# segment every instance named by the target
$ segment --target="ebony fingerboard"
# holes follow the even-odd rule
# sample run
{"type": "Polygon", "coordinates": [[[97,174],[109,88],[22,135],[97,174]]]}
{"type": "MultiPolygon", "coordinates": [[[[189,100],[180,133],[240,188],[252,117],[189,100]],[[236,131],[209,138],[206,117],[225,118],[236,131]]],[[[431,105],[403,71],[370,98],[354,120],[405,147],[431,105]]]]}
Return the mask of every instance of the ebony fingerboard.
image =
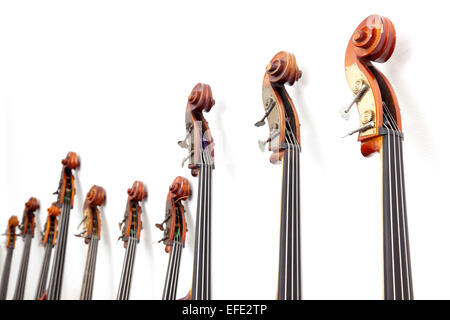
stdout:
{"type": "Polygon", "coordinates": [[[14,248],[15,247],[11,247],[7,248],[7,254],[4,265],[0,286],[0,300],[6,300],[7,293],[8,289],[9,277],[10,277],[11,265],[14,248]]]}
{"type": "Polygon", "coordinates": [[[212,177],[212,171],[213,167],[210,163],[202,164],[202,165],[199,171],[199,175],[197,207],[195,240],[194,257],[193,278],[192,291],[192,300],[211,300],[211,199],[212,177]]]}
{"type": "Polygon", "coordinates": [[[411,268],[408,229],[405,190],[403,159],[402,134],[395,130],[383,128],[384,129],[382,157],[383,165],[383,243],[384,265],[384,298],[387,300],[409,300],[413,299],[413,293],[411,268]]]}
{"type": "Polygon", "coordinates": [[[13,298],[13,300],[23,300],[24,298],[25,289],[29,262],[31,243],[32,239],[32,235],[33,234],[29,233],[25,235],[25,243],[22,256],[19,273],[15,291],[13,298]]]}
{"type": "Polygon", "coordinates": [[[38,285],[36,290],[35,299],[37,300],[42,298],[45,293],[47,286],[48,276],[48,272],[49,270],[53,247],[51,239],[50,242],[46,243],[45,246],[45,253],[41,268],[38,285]]]}
{"type": "Polygon", "coordinates": [[[284,152],[283,165],[283,178],[282,189],[281,212],[280,235],[279,268],[278,287],[277,300],[301,300],[301,277],[300,244],[300,150],[300,146],[288,144],[284,152]]]}

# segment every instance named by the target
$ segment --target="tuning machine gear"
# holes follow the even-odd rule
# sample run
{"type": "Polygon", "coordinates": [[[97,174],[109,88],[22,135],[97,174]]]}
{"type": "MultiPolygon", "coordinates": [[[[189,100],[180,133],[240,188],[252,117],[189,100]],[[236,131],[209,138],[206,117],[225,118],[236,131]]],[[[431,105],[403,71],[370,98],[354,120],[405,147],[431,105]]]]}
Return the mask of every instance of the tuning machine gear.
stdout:
{"type": "Polygon", "coordinates": [[[270,114],[273,110],[276,105],[276,102],[271,98],[267,101],[266,106],[266,111],[263,117],[260,121],[256,122],[255,125],[256,127],[260,127],[264,125],[265,124],[265,120],[270,114]]]}
{"type": "Polygon", "coordinates": [[[181,167],[184,167],[185,162],[190,159],[190,156],[191,158],[194,154],[194,151],[191,151],[189,155],[182,159],[182,162],[181,167]]]}
{"type": "Polygon", "coordinates": [[[345,120],[349,120],[349,112],[355,103],[358,103],[363,97],[370,87],[362,81],[358,81],[356,85],[356,93],[352,101],[347,107],[343,107],[340,111],[341,115],[345,120]]]}
{"type": "Polygon", "coordinates": [[[366,124],[355,130],[351,131],[347,134],[341,137],[343,138],[347,137],[359,132],[362,132],[367,130],[372,129],[375,127],[375,122],[373,121],[371,121],[366,124]]]}
{"type": "Polygon", "coordinates": [[[268,139],[264,140],[258,140],[258,144],[261,151],[261,152],[265,152],[266,148],[266,144],[268,143],[278,136],[279,136],[280,133],[279,130],[273,130],[273,134],[270,135],[268,139]]]}
{"type": "Polygon", "coordinates": [[[187,129],[187,133],[184,139],[179,141],[178,140],[178,145],[182,148],[187,149],[189,147],[188,140],[192,132],[193,127],[191,124],[187,129]]]}

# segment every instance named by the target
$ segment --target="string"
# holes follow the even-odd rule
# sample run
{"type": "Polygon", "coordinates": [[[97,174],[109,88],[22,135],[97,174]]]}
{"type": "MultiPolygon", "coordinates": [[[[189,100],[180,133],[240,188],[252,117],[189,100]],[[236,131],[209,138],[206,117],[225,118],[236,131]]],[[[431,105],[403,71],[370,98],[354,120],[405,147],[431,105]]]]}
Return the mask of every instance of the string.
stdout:
{"type": "Polygon", "coordinates": [[[199,172],[199,183],[198,187],[199,193],[197,201],[197,214],[196,221],[195,244],[194,267],[193,285],[192,292],[192,299],[197,301],[200,297],[199,295],[200,283],[200,274],[201,270],[200,259],[200,253],[201,239],[202,235],[200,231],[202,227],[204,206],[204,185],[203,178],[204,180],[203,157],[203,152],[201,152],[201,162],[199,172]]]}
{"type": "Polygon", "coordinates": [[[166,281],[163,294],[163,300],[174,300],[176,297],[179,270],[181,257],[182,247],[182,243],[180,240],[180,235],[178,234],[174,236],[174,239],[170,253],[169,262],[166,277],[166,281]]]}
{"type": "Polygon", "coordinates": [[[212,161],[209,150],[210,146],[206,149],[201,151],[200,155],[199,184],[198,188],[199,194],[197,204],[197,212],[195,242],[194,269],[192,296],[192,300],[209,300],[211,295],[211,275],[210,271],[211,255],[210,256],[211,249],[210,245],[211,239],[211,221],[210,217],[211,207],[211,197],[212,161]]]}
{"type": "Polygon", "coordinates": [[[97,258],[97,255],[99,239],[95,236],[94,243],[95,245],[93,254],[94,258],[94,262],[93,260],[91,275],[92,274],[90,283],[89,294],[89,299],[92,299],[93,290],[94,282],[95,271],[97,258]]]}
{"type": "Polygon", "coordinates": [[[211,161],[209,149],[205,151],[206,159],[206,205],[206,210],[204,220],[205,218],[205,239],[206,237],[205,246],[204,268],[205,280],[205,292],[203,298],[205,300],[209,300],[211,295],[210,292],[210,250],[210,246],[211,236],[210,232],[211,228],[210,214],[211,208],[211,161]]]}
{"type": "Polygon", "coordinates": [[[87,257],[84,274],[83,277],[82,288],[80,296],[80,300],[86,300],[87,298],[86,288],[89,275],[91,260],[92,244],[92,240],[91,240],[88,245],[88,250],[87,257]]]}
{"type": "Polygon", "coordinates": [[[163,295],[163,300],[170,300],[172,299],[172,295],[171,293],[173,277],[174,265],[173,267],[174,261],[174,257],[176,248],[176,244],[174,240],[174,242],[169,256],[169,262],[166,275],[166,280],[163,295]]]}
{"type": "MultiPolygon", "coordinates": [[[[121,299],[121,293],[123,290],[123,284],[126,267],[126,265],[129,253],[129,247],[127,243],[123,266],[122,269],[121,278],[119,286],[118,294],[117,298],[118,300],[121,299]]],[[[126,213],[127,212],[129,211],[129,207],[127,203],[126,213]]]]}
{"type": "Polygon", "coordinates": [[[180,265],[182,249],[183,249],[182,242],[178,240],[176,243],[177,253],[175,257],[176,259],[176,265],[174,282],[173,299],[176,299],[176,295],[178,282],[179,276],[180,265]]]}
{"type": "Polygon", "coordinates": [[[400,209],[399,207],[398,196],[397,171],[397,151],[396,140],[393,135],[389,134],[389,138],[391,139],[393,148],[393,178],[391,182],[393,185],[394,192],[390,194],[394,197],[392,202],[395,202],[395,213],[393,211],[393,208],[391,208],[391,214],[396,214],[392,219],[394,220],[394,224],[392,227],[392,237],[396,236],[396,241],[393,252],[397,258],[397,262],[394,269],[398,269],[398,276],[400,287],[399,299],[403,300],[403,287],[402,264],[402,256],[400,238],[400,228],[399,213],[400,209]],[[397,253],[395,254],[395,250],[397,253]]]}
{"type": "Polygon", "coordinates": [[[287,126],[286,135],[286,146],[285,150],[283,176],[284,174],[283,185],[283,194],[282,219],[280,235],[280,261],[279,282],[282,286],[279,289],[278,299],[301,299],[301,294],[300,279],[301,275],[300,264],[300,194],[300,180],[299,176],[300,168],[300,159],[299,157],[300,147],[291,126],[289,121],[286,121],[287,126]]]}
{"type": "Polygon", "coordinates": [[[134,238],[132,238],[132,247],[130,265],[128,276],[128,279],[126,289],[126,299],[129,299],[130,292],[132,280],[134,265],[136,248],[136,244],[137,240],[134,238]]]}
{"type": "Polygon", "coordinates": [[[23,251],[20,269],[15,291],[13,298],[13,300],[23,300],[27,274],[29,258],[32,236],[29,232],[25,236],[25,245],[23,251]]]}
{"type": "Polygon", "coordinates": [[[46,243],[45,246],[45,253],[43,262],[40,274],[39,281],[36,292],[35,299],[38,299],[42,297],[45,292],[45,290],[47,283],[48,273],[50,262],[51,255],[53,247],[54,246],[50,243],[46,243]]]}
{"type": "Polygon", "coordinates": [[[117,300],[128,300],[129,298],[130,291],[132,279],[136,247],[137,239],[133,236],[130,235],[128,241],[122,274],[117,300]]]}
{"type": "Polygon", "coordinates": [[[121,280],[121,284],[120,286],[118,299],[120,300],[124,300],[126,299],[125,295],[126,291],[126,287],[127,275],[129,272],[129,266],[131,254],[132,241],[131,237],[129,237],[127,245],[125,259],[124,258],[123,276],[121,280]]]}
{"type": "Polygon", "coordinates": [[[401,137],[399,133],[398,125],[387,106],[383,102],[384,118],[383,126],[388,129],[386,137],[387,145],[388,177],[388,199],[389,209],[387,213],[390,224],[389,228],[390,248],[384,248],[391,251],[389,254],[391,259],[390,266],[391,270],[385,270],[385,276],[389,276],[391,272],[392,289],[388,283],[385,289],[387,299],[412,299],[412,284],[410,270],[409,243],[406,216],[406,205],[404,189],[404,175],[401,137]],[[395,204],[396,213],[393,212],[394,208],[393,201],[395,204]]]}
{"type": "Polygon", "coordinates": [[[96,260],[97,258],[98,238],[96,235],[92,235],[91,239],[90,239],[87,257],[85,270],[83,279],[82,290],[80,296],[80,300],[91,300],[92,298],[94,280],[95,276],[96,260]]]}
{"type": "Polygon", "coordinates": [[[212,224],[211,219],[212,197],[212,177],[213,161],[211,157],[211,153],[209,152],[208,151],[209,165],[208,169],[209,173],[208,192],[208,201],[209,199],[208,206],[208,265],[207,269],[208,275],[207,280],[208,278],[208,293],[207,298],[210,299],[211,297],[211,263],[211,228],[212,224]]]}
{"type": "Polygon", "coordinates": [[[175,243],[174,243],[170,252],[169,257],[169,261],[166,274],[166,279],[163,294],[162,300],[169,300],[172,298],[170,290],[171,290],[171,285],[173,268],[174,254],[175,247],[175,243]]]}
{"type": "Polygon", "coordinates": [[[404,238],[404,242],[406,249],[406,261],[407,265],[406,270],[408,281],[407,280],[408,288],[408,297],[410,300],[414,299],[413,294],[411,271],[410,253],[409,242],[408,227],[406,209],[406,202],[404,188],[405,183],[404,182],[404,176],[403,153],[403,147],[399,137],[398,136],[400,148],[400,168],[401,178],[400,180],[402,188],[401,187],[402,195],[401,197],[402,201],[402,205],[403,211],[402,209],[403,222],[404,238]]]}
{"type": "Polygon", "coordinates": [[[59,300],[61,294],[62,280],[66,250],[68,229],[71,201],[70,199],[65,199],[63,203],[63,208],[61,218],[61,223],[59,224],[58,239],[57,238],[56,253],[55,260],[53,266],[50,281],[48,293],[48,300],[59,300]]]}
{"type": "Polygon", "coordinates": [[[9,248],[8,246],[7,253],[7,257],[6,257],[3,271],[2,276],[0,292],[0,300],[6,300],[7,291],[8,289],[9,277],[10,275],[12,258],[14,249],[13,244],[11,244],[9,248]]]}
{"type": "Polygon", "coordinates": [[[296,162],[297,174],[295,175],[296,181],[296,205],[297,203],[296,212],[296,221],[295,225],[296,229],[296,241],[297,245],[296,249],[297,257],[297,277],[296,281],[297,287],[297,295],[296,299],[301,299],[301,263],[300,258],[301,258],[300,235],[301,232],[300,227],[300,210],[301,212],[300,205],[300,147],[297,143],[296,148],[296,162]]]}

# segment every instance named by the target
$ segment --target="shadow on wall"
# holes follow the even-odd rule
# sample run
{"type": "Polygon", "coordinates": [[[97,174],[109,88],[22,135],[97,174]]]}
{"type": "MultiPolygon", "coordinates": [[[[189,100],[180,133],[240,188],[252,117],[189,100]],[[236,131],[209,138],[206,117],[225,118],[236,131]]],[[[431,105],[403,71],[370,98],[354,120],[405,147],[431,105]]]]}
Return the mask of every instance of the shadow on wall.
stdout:
{"type": "MultiPolygon", "coordinates": [[[[146,207],[144,201],[141,202],[142,212],[142,222],[143,230],[145,230],[144,243],[146,249],[145,251],[149,260],[150,270],[155,270],[154,261],[155,261],[154,256],[152,237],[152,231],[151,226],[153,225],[151,222],[150,217],[147,213],[146,207]]],[[[150,272],[151,276],[151,283],[155,283],[155,276],[156,276],[154,272],[150,272]]],[[[155,286],[151,286],[152,296],[155,296],[157,293],[155,286]]],[[[147,197],[146,201],[150,201],[147,197]]]]}
{"type": "MultiPolygon", "coordinates": [[[[79,217],[82,217],[83,209],[83,198],[84,194],[79,178],[79,170],[81,170],[81,165],[78,170],[73,170],[74,174],[75,182],[75,197],[74,201],[76,202],[76,207],[78,211],[79,217]]],[[[78,156],[81,164],[81,159],[78,154],[78,156]]]]}
{"type": "MultiPolygon", "coordinates": [[[[228,138],[229,134],[225,128],[223,121],[224,117],[224,113],[226,109],[226,105],[222,101],[216,104],[215,112],[216,110],[215,123],[216,127],[215,128],[220,134],[221,139],[220,144],[221,144],[220,149],[222,152],[221,156],[223,156],[225,166],[230,176],[233,177],[235,176],[235,168],[233,158],[233,148],[229,144],[228,138]]],[[[214,139],[214,128],[211,128],[212,135],[214,139]]],[[[216,153],[216,147],[215,150],[216,153]]]]}
{"type": "MultiPolygon", "coordinates": [[[[113,260],[112,255],[113,257],[111,238],[110,231],[107,223],[105,217],[104,209],[106,205],[106,201],[104,206],[99,208],[102,223],[101,226],[101,239],[103,243],[105,260],[107,261],[106,265],[111,266],[113,265],[113,260]]],[[[107,288],[102,288],[104,289],[112,294],[113,294],[114,290],[114,284],[115,280],[114,273],[114,268],[105,268],[108,270],[102,270],[102,273],[106,272],[107,273],[105,277],[107,280],[107,288]]],[[[102,254],[102,250],[98,253],[102,254]]]]}
{"type": "MultiPolygon", "coordinates": [[[[195,238],[194,240],[195,234],[195,227],[190,208],[191,203],[193,202],[191,201],[186,201],[184,205],[185,211],[186,226],[187,230],[186,239],[186,247],[189,251],[192,256],[194,252],[194,246],[195,238]]],[[[191,196],[190,200],[193,198],[191,196]]],[[[191,184],[191,188],[192,190],[192,186],[191,184]]]]}
{"type": "MultiPolygon", "coordinates": [[[[306,132],[308,139],[307,145],[316,146],[311,148],[311,150],[308,150],[317,165],[321,167],[323,164],[323,159],[321,151],[318,131],[315,125],[314,119],[310,116],[308,104],[304,98],[303,91],[308,85],[308,70],[303,67],[301,69],[303,72],[302,76],[299,80],[294,86],[294,103],[296,107],[299,118],[304,121],[300,121],[300,135],[302,139],[302,132],[306,132]],[[306,126],[302,126],[303,123],[306,123],[306,126]]],[[[302,146],[304,145],[302,142],[302,146]]]]}
{"type": "Polygon", "coordinates": [[[386,72],[385,74],[391,83],[398,98],[399,92],[402,98],[398,100],[401,111],[406,111],[402,116],[402,120],[407,117],[409,121],[413,120],[414,121],[406,126],[415,130],[404,134],[414,136],[409,143],[415,144],[420,153],[426,152],[430,158],[434,158],[434,151],[430,139],[429,130],[425,121],[420,120],[424,118],[422,110],[429,106],[420,106],[415,102],[414,93],[408,85],[410,82],[403,78],[406,62],[410,59],[411,44],[409,39],[407,39],[405,34],[402,34],[402,37],[397,37],[396,48],[392,57],[386,64],[386,72]],[[426,146],[426,150],[422,149],[426,146]]]}

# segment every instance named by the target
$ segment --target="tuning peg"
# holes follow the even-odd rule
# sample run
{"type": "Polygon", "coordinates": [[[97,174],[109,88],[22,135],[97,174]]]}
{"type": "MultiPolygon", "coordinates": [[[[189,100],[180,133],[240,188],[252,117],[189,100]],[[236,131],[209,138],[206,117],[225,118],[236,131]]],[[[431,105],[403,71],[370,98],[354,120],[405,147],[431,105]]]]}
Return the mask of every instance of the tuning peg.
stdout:
{"type": "Polygon", "coordinates": [[[264,140],[259,140],[258,143],[259,147],[262,152],[265,152],[265,148],[266,144],[279,135],[279,131],[278,130],[274,132],[268,139],[264,140]]]}
{"type": "Polygon", "coordinates": [[[340,112],[343,119],[344,118],[345,120],[349,120],[349,112],[354,104],[360,101],[369,88],[369,86],[364,83],[363,83],[351,102],[348,107],[345,107],[341,108],[340,112]]]}
{"type": "Polygon", "coordinates": [[[166,224],[171,217],[171,215],[167,215],[169,216],[166,216],[163,222],[159,224],[155,224],[156,227],[162,231],[164,231],[164,229],[163,225],[166,224]]]}
{"type": "Polygon", "coordinates": [[[158,243],[166,241],[168,238],[169,237],[166,237],[162,238],[162,239],[158,241],[158,243]]]}
{"type": "Polygon", "coordinates": [[[189,136],[189,134],[187,134],[185,138],[183,139],[185,140],[182,140],[178,141],[178,145],[182,148],[186,148],[184,149],[188,148],[188,145],[187,140],[189,136]]]}
{"type": "Polygon", "coordinates": [[[73,235],[77,237],[85,238],[85,236],[84,236],[86,233],[86,231],[84,231],[78,234],[73,235]]]}
{"type": "Polygon", "coordinates": [[[78,226],[77,229],[79,229],[81,225],[85,222],[88,216],[86,216],[88,215],[84,216],[82,220],[78,226]]]}
{"type": "Polygon", "coordinates": [[[185,158],[183,158],[181,166],[183,168],[185,163],[190,157],[190,155],[186,156],[185,158]]]}
{"type": "Polygon", "coordinates": [[[265,147],[266,145],[269,141],[269,139],[265,140],[260,140],[262,139],[258,140],[258,144],[261,151],[261,152],[265,152],[265,147]]]}
{"type": "Polygon", "coordinates": [[[191,151],[189,155],[184,158],[183,158],[182,162],[181,167],[184,167],[185,162],[190,159],[190,158],[194,153],[194,151],[191,151]]]}
{"type": "Polygon", "coordinates": [[[192,131],[193,127],[191,124],[187,129],[187,133],[184,139],[179,141],[178,140],[178,145],[182,148],[188,148],[189,146],[187,142],[188,139],[192,131]]]}
{"type": "Polygon", "coordinates": [[[370,122],[364,125],[357,129],[350,132],[342,137],[343,138],[347,137],[359,132],[365,131],[371,129],[375,127],[375,123],[374,121],[370,121],[370,122]]]}
{"type": "Polygon", "coordinates": [[[267,118],[274,108],[276,104],[274,100],[272,99],[271,99],[266,103],[267,107],[268,107],[266,112],[261,120],[255,123],[256,128],[257,127],[260,127],[264,125],[265,123],[265,119],[267,118]]]}

